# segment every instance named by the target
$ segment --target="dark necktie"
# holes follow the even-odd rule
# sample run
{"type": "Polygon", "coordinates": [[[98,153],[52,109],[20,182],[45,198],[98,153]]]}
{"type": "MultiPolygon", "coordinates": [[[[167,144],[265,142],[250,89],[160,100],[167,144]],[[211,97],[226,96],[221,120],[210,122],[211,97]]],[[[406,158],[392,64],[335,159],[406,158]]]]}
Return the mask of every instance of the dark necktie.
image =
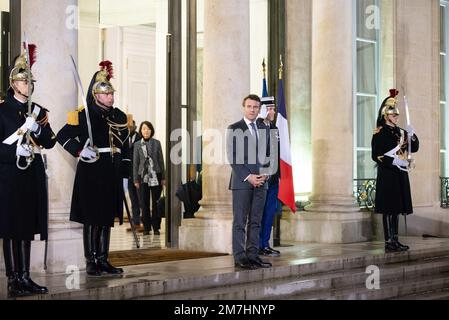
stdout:
{"type": "Polygon", "coordinates": [[[258,134],[256,126],[254,122],[251,122],[250,125],[252,129],[255,136],[256,142],[256,163],[259,164],[258,154],[258,150],[259,142],[258,134]]]}

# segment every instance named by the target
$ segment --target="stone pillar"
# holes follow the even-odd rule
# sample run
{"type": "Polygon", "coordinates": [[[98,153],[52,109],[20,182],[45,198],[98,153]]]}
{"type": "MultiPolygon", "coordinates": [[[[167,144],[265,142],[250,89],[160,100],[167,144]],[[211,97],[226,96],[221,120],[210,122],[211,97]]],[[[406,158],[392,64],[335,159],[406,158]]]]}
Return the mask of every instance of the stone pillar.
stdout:
{"type": "Polygon", "coordinates": [[[202,209],[193,220],[183,220],[180,230],[180,249],[222,252],[232,253],[232,195],[228,189],[231,171],[230,166],[224,163],[226,159],[225,148],[225,133],[228,126],[243,117],[241,103],[244,97],[249,94],[250,86],[250,65],[249,46],[250,42],[249,7],[249,0],[209,0],[205,2],[204,62],[203,153],[203,192],[202,209]],[[215,151],[215,157],[211,164],[211,155],[215,151]]]}
{"type": "MultiPolygon", "coordinates": [[[[411,187],[415,214],[408,218],[408,235],[422,236],[424,234],[447,237],[449,233],[449,217],[447,209],[440,209],[440,125],[449,125],[440,122],[440,16],[439,1],[411,0],[396,0],[395,20],[397,33],[395,37],[396,51],[395,63],[396,69],[396,85],[400,91],[402,87],[406,90],[409,102],[411,120],[420,140],[420,150],[414,157],[416,161],[416,169],[410,173],[411,187]]],[[[401,118],[401,125],[405,127],[405,117],[401,118]]]]}
{"type": "Polygon", "coordinates": [[[353,0],[313,0],[312,65],[312,160],[313,174],[311,204],[305,213],[294,215],[287,215],[282,232],[284,239],[312,242],[337,243],[349,243],[369,240],[373,234],[370,225],[370,214],[361,214],[353,196],[353,90],[353,0]]]}
{"type": "MultiPolygon", "coordinates": [[[[76,109],[78,102],[77,87],[74,80],[70,66],[70,54],[77,60],[78,52],[78,0],[36,0],[34,1],[22,1],[22,30],[27,33],[28,41],[37,45],[37,61],[33,69],[33,73],[37,79],[36,88],[33,99],[50,110],[49,117],[51,125],[55,133],[66,124],[67,112],[76,109]]],[[[45,152],[48,160],[49,190],[49,238],[47,263],[49,272],[65,272],[67,265],[77,265],[81,268],[84,264],[82,240],[82,229],[80,225],[69,223],[69,215],[76,162],[61,146],[56,145],[53,149],[45,152]]],[[[44,243],[35,241],[33,245],[32,254],[32,270],[37,271],[43,271],[44,243]]]]}
{"type": "Polygon", "coordinates": [[[296,195],[305,196],[310,194],[311,190],[312,173],[311,126],[311,67],[312,41],[312,6],[313,0],[286,0],[286,52],[285,87],[288,111],[288,117],[290,124],[293,171],[295,190],[296,195]]]}

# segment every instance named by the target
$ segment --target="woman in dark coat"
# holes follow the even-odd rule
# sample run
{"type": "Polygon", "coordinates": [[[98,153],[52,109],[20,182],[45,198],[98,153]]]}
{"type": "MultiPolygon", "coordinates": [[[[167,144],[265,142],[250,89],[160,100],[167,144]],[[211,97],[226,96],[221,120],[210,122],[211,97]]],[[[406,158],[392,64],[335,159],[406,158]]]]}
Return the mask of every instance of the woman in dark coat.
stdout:
{"type": "Polygon", "coordinates": [[[6,274],[8,278],[8,292],[11,297],[23,296],[33,294],[44,294],[48,292],[47,288],[35,284],[30,277],[30,265],[31,241],[35,240],[35,235],[40,235],[41,240],[47,240],[48,226],[48,198],[45,169],[40,149],[52,149],[56,142],[56,138],[50,126],[46,109],[33,103],[32,112],[36,118],[27,115],[28,111],[28,97],[34,88],[34,84],[28,85],[30,76],[27,70],[26,58],[23,54],[16,61],[15,66],[10,75],[10,87],[4,102],[0,104],[0,237],[3,241],[3,246],[6,274]],[[28,130],[32,133],[29,145],[25,134],[28,130]],[[27,168],[27,160],[31,161],[27,168]],[[23,135],[17,135],[21,130],[23,135]]]}
{"type": "Polygon", "coordinates": [[[385,99],[380,108],[377,123],[377,128],[373,136],[372,143],[372,158],[377,164],[377,180],[375,206],[376,213],[383,214],[383,222],[385,241],[385,247],[386,251],[407,251],[409,247],[400,243],[398,239],[399,218],[400,214],[409,215],[413,213],[413,209],[408,170],[411,166],[408,160],[408,145],[411,139],[411,152],[414,153],[418,151],[419,147],[419,141],[417,136],[415,135],[413,127],[408,126],[406,131],[398,126],[399,114],[396,97],[399,93],[396,89],[391,89],[389,97],[385,99]]]}
{"type": "Polygon", "coordinates": [[[139,133],[142,139],[134,145],[133,170],[134,183],[140,194],[140,203],[142,211],[142,215],[144,224],[144,235],[148,235],[153,227],[154,235],[160,235],[161,218],[157,213],[157,202],[161,195],[163,186],[165,185],[165,168],[161,144],[158,140],[154,139],[154,127],[150,122],[146,121],[140,125],[139,133]],[[150,208],[150,198],[151,200],[151,211],[150,208]]]}
{"type": "Polygon", "coordinates": [[[130,161],[128,154],[128,145],[126,141],[129,135],[127,116],[122,111],[113,107],[114,101],[114,89],[109,81],[112,76],[112,65],[109,61],[100,63],[102,70],[94,74],[87,95],[87,106],[92,129],[93,147],[89,147],[90,143],[87,122],[87,114],[85,109],[75,113],[75,117],[69,117],[70,123],[60,130],[57,136],[58,142],[73,156],[80,159],[77,168],[72,198],[70,220],[84,225],[84,237],[83,241],[86,261],[86,271],[89,276],[99,276],[103,273],[114,274],[122,274],[123,270],[112,266],[108,261],[110,234],[111,229],[114,225],[115,218],[119,218],[121,224],[123,220],[123,203],[124,197],[123,178],[127,177],[127,172],[130,161]]]}

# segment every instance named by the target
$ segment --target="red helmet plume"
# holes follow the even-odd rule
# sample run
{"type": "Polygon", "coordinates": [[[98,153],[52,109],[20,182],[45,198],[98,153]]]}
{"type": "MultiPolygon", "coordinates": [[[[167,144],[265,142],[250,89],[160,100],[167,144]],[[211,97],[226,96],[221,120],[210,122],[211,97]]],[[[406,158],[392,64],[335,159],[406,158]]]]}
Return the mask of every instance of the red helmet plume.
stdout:
{"type": "Polygon", "coordinates": [[[106,70],[108,73],[107,80],[110,81],[113,77],[113,65],[111,61],[105,60],[107,61],[103,61],[99,64],[101,68],[101,70],[106,70]]]}

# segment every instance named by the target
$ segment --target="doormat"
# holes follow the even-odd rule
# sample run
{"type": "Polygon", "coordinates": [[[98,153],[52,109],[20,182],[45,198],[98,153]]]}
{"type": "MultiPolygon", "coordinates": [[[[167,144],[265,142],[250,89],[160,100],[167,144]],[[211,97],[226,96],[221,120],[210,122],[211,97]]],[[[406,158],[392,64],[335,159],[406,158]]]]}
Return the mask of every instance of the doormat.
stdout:
{"type": "Polygon", "coordinates": [[[141,250],[122,251],[110,252],[109,255],[109,260],[112,265],[117,266],[126,266],[148,264],[165,262],[196,259],[225,256],[229,254],[219,253],[200,252],[169,249],[158,250],[150,249],[143,249],[141,250]]]}

